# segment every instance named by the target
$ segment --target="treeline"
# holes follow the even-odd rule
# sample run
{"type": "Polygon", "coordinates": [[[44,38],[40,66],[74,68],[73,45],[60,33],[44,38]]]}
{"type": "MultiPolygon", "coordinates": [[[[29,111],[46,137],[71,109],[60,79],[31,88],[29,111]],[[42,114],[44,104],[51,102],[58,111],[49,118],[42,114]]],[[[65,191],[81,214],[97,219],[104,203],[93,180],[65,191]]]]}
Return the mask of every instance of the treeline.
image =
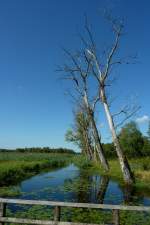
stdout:
{"type": "MultiPolygon", "coordinates": [[[[139,129],[136,123],[137,122],[131,121],[132,122],[128,123],[123,127],[118,135],[119,140],[123,150],[126,156],[127,156],[130,158],[139,157],[150,156],[150,122],[149,125],[147,133],[147,136],[144,136],[139,129]]],[[[116,157],[115,151],[113,143],[106,143],[108,144],[103,144],[104,149],[107,157],[112,158],[116,157]]]]}
{"type": "Polygon", "coordinates": [[[75,151],[71,150],[73,149],[62,148],[58,148],[42,147],[32,147],[30,148],[16,148],[15,150],[1,149],[0,148],[0,152],[11,152],[9,151],[24,153],[62,153],[75,154],[75,151]]]}
{"type": "MultiPolygon", "coordinates": [[[[137,147],[134,149],[131,147],[129,147],[122,145],[124,152],[128,158],[141,157],[150,156],[150,142],[147,137],[143,136],[142,144],[137,143],[137,147]]],[[[107,143],[103,144],[103,149],[104,147],[105,154],[107,158],[115,158],[117,157],[116,154],[113,143],[107,143]]],[[[136,145],[136,141],[135,143],[133,138],[134,146],[136,145]]]]}
{"type": "MultiPolygon", "coordinates": [[[[147,136],[144,136],[140,130],[136,122],[132,121],[123,126],[118,134],[118,139],[125,155],[129,158],[141,157],[150,156],[150,121],[147,132],[147,136]]],[[[86,154],[86,146],[85,141],[82,135],[83,133],[82,127],[81,128],[81,123],[76,124],[79,125],[76,130],[76,134],[75,136],[71,130],[69,130],[66,134],[66,140],[69,141],[73,142],[78,145],[82,152],[82,153],[86,154]]],[[[102,147],[106,158],[116,158],[117,156],[114,145],[113,141],[112,143],[102,143],[102,147]]],[[[91,142],[91,150],[94,154],[94,143],[91,142]]],[[[83,125],[83,119],[82,121],[82,125],[83,125]]]]}

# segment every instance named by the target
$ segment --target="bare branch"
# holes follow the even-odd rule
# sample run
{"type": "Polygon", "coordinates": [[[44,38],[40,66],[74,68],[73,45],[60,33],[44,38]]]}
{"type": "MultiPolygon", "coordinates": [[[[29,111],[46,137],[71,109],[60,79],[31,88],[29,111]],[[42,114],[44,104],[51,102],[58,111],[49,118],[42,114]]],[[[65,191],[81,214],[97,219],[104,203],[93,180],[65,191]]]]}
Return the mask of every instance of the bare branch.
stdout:
{"type": "Polygon", "coordinates": [[[110,63],[110,67],[117,65],[126,64],[134,64],[138,62],[137,59],[137,57],[138,59],[137,54],[133,55],[130,55],[119,59],[115,61],[113,61],[110,63]]]}
{"type": "Polygon", "coordinates": [[[88,20],[87,19],[87,15],[86,17],[85,20],[86,18],[85,23],[85,30],[86,30],[89,37],[91,43],[92,51],[93,52],[95,53],[96,47],[95,41],[94,40],[93,35],[89,26],[88,20]]]}
{"type": "Polygon", "coordinates": [[[63,49],[65,53],[69,56],[77,70],[78,72],[79,70],[82,75],[83,76],[84,76],[80,65],[78,63],[76,59],[73,55],[74,54],[71,54],[68,50],[64,49],[63,49]]]}
{"type": "Polygon", "coordinates": [[[127,115],[129,110],[130,110],[130,107],[128,105],[124,105],[126,106],[122,107],[122,109],[118,112],[114,114],[112,114],[112,117],[115,117],[119,115],[123,114],[127,115]]]}
{"type": "Polygon", "coordinates": [[[100,86],[100,81],[99,77],[95,71],[94,67],[92,65],[92,73],[98,82],[100,86]]]}
{"type": "Polygon", "coordinates": [[[141,108],[139,105],[138,107],[133,110],[135,111],[133,111],[126,116],[120,123],[115,126],[116,129],[121,126],[129,119],[138,112],[141,108]]]}
{"type": "Polygon", "coordinates": [[[75,102],[75,104],[80,106],[81,108],[82,106],[81,99],[77,96],[73,95],[71,91],[68,89],[65,93],[65,95],[67,95],[71,97],[73,101],[72,100],[73,105],[75,102]]]}
{"type": "Polygon", "coordinates": [[[99,92],[98,94],[93,101],[92,106],[92,110],[94,113],[95,109],[97,103],[100,99],[99,92]]]}
{"type": "Polygon", "coordinates": [[[116,36],[114,44],[111,50],[110,51],[109,55],[108,56],[106,66],[103,77],[103,82],[105,81],[109,73],[109,70],[112,64],[112,59],[114,55],[115,54],[118,47],[119,42],[121,34],[122,26],[120,26],[119,30],[115,28],[114,27],[116,36]]]}

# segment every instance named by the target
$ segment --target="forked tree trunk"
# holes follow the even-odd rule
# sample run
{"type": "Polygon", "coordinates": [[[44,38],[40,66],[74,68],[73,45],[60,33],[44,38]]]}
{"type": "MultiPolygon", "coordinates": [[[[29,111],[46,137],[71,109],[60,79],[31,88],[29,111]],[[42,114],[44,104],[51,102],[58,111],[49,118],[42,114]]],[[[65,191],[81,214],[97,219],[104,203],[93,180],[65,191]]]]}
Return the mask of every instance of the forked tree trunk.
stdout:
{"type": "Polygon", "coordinates": [[[134,183],[134,179],[133,174],[130,168],[128,161],[121,148],[119,140],[117,136],[115,127],[114,123],[113,118],[110,112],[109,105],[108,105],[105,93],[105,91],[102,87],[100,93],[101,100],[104,106],[104,108],[108,122],[109,126],[112,136],[113,141],[116,151],[119,161],[121,169],[123,174],[124,180],[127,184],[131,184],[134,183]]]}

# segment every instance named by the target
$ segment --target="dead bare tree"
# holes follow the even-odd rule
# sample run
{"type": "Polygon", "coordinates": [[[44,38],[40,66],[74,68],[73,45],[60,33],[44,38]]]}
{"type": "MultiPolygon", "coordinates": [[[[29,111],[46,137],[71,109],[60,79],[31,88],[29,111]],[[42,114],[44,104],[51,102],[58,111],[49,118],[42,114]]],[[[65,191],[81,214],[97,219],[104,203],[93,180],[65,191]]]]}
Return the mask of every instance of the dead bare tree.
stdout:
{"type": "Polygon", "coordinates": [[[65,74],[68,74],[63,78],[68,79],[73,81],[75,90],[76,90],[82,99],[83,105],[82,103],[81,107],[85,107],[90,119],[93,130],[95,143],[97,153],[102,165],[104,169],[104,170],[108,171],[109,169],[108,163],[105,157],[103,147],[101,143],[101,139],[97,128],[94,116],[95,106],[99,99],[99,94],[93,99],[92,104],[89,99],[88,84],[88,77],[91,70],[92,60],[87,58],[86,52],[78,52],[74,55],[72,54],[68,51],[64,50],[67,55],[68,56],[69,56],[70,61],[69,65],[65,65],[58,70],[61,71],[65,72],[65,74]]]}
{"type": "MultiPolygon", "coordinates": [[[[86,45],[86,51],[90,61],[91,59],[93,63],[92,65],[92,69],[93,73],[92,74],[95,78],[97,82],[98,86],[100,100],[104,107],[104,109],[109,126],[112,136],[113,141],[116,151],[120,164],[124,179],[124,180],[127,184],[131,184],[134,182],[134,178],[127,159],[120,145],[119,139],[118,138],[114,121],[114,118],[111,112],[109,103],[108,102],[108,98],[106,93],[106,89],[108,86],[107,82],[110,78],[112,74],[111,72],[113,67],[114,66],[118,64],[122,64],[122,60],[115,60],[115,56],[119,47],[120,40],[122,33],[123,25],[117,21],[117,22],[111,18],[110,20],[115,38],[114,42],[108,52],[106,58],[104,65],[101,64],[102,60],[104,63],[104,59],[99,60],[96,53],[96,45],[93,40],[92,33],[87,25],[85,27],[87,32],[89,36],[90,42],[91,44],[86,45]],[[94,45],[94,49],[93,51],[93,47],[94,45]]],[[[119,114],[124,113],[124,109],[117,113],[119,114]]]]}

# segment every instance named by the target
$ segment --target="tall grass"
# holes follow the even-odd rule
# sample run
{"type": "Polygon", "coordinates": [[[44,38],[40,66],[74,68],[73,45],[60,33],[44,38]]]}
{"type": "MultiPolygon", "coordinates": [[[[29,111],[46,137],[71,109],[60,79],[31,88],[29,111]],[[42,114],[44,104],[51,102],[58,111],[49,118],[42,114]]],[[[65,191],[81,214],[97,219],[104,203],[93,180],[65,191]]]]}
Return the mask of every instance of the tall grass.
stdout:
{"type": "Polygon", "coordinates": [[[88,169],[89,167],[93,167],[91,166],[93,165],[91,161],[84,156],[82,155],[77,155],[73,157],[72,160],[72,161],[74,164],[75,165],[81,169],[88,169]]]}
{"type": "Polygon", "coordinates": [[[8,153],[3,152],[1,153],[0,154],[0,186],[6,185],[9,184],[14,184],[21,180],[34,174],[39,172],[44,169],[50,169],[65,166],[71,160],[72,156],[71,154],[62,154],[56,153],[58,154],[52,153],[26,153],[6,152],[8,153]]]}

